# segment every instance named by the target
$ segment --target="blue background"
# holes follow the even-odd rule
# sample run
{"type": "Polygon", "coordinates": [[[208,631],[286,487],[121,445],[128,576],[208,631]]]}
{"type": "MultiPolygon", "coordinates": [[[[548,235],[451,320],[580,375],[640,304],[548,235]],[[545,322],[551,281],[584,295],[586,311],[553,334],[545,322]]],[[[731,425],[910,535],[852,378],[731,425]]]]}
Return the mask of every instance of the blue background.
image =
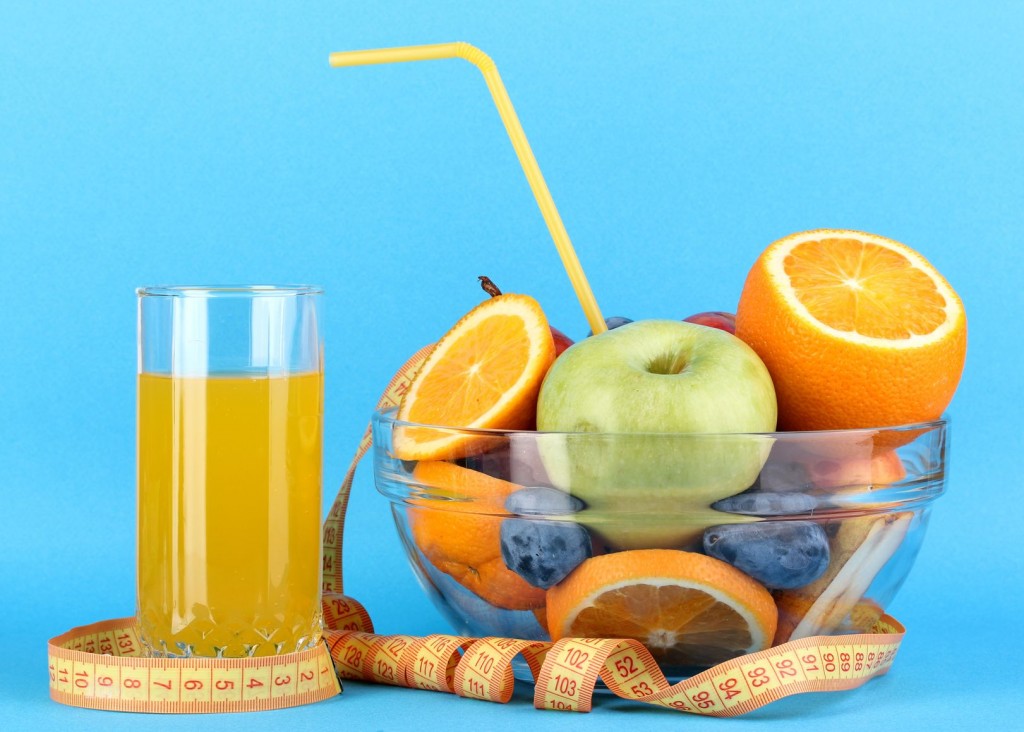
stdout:
{"type": "MultiPolygon", "coordinates": [[[[71,3],[38,1],[0,6],[0,464],[3,473],[0,572],[3,602],[0,728],[106,729],[406,728],[412,725],[465,728],[717,728],[746,722],[689,718],[604,699],[590,716],[535,712],[524,689],[507,708],[435,694],[350,683],[343,697],[311,707],[245,716],[144,717],[70,709],[47,700],[45,640],[73,626],[134,610],[134,286],[153,283],[314,282],[328,288],[325,504],[332,499],[377,396],[405,356],[440,334],[481,297],[474,278],[486,272],[506,290],[533,293],[559,328],[579,338],[588,330],[478,72],[460,61],[340,70],[327,68],[328,51],[466,39],[495,58],[605,315],[678,318],[700,310],[733,310],[747,270],[764,246],[787,233],[817,227],[855,228],[887,235],[916,247],[946,274],[967,305],[971,332],[966,372],[953,404],[952,468],[916,566],[891,610],[910,630],[892,674],[854,692],[791,698],[749,715],[766,726],[826,725],[832,730],[1007,728],[1020,725],[1021,592],[1020,479],[1011,469],[1024,447],[1019,425],[1024,177],[1024,12],[1020,3],[372,2],[71,3]]],[[[405,564],[387,509],[365,470],[358,476],[347,525],[346,585],[369,608],[380,631],[422,634],[447,630],[405,564]]]]}

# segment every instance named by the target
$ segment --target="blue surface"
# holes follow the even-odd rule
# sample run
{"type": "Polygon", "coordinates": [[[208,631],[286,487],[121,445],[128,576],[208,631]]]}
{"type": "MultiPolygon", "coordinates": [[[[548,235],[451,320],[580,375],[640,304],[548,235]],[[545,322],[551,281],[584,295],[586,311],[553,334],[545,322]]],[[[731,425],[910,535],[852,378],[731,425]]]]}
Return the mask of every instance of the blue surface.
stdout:
{"type": "MultiPolygon", "coordinates": [[[[793,231],[823,226],[856,228],[891,236],[918,248],[950,279],[969,309],[970,345],[966,372],[953,404],[952,470],[916,566],[891,610],[910,630],[892,674],[855,692],[787,699],[750,715],[762,727],[792,728],[797,721],[831,729],[1021,729],[1021,608],[1020,479],[1012,470],[1024,447],[1019,420],[1024,220],[1024,10],[1019,3],[544,3],[394,3],[78,3],[38,1],[0,4],[0,459],[4,516],[0,568],[4,610],[0,729],[352,729],[658,728],[707,729],[746,723],[694,719],[604,699],[590,716],[535,712],[524,693],[506,708],[431,693],[351,684],[342,698],[306,708],[245,716],[147,717],[69,709],[47,700],[44,641],[72,626],[133,612],[135,285],[159,283],[314,282],[327,287],[326,502],[340,481],[373,404],[395,367],[480,299],[475,277],[486,272],[505,289],[535,294],[556,326],[579,338],[588,330],[479,75],[462,61],[331,71],[325,57],[333,50],[464,40],[484,48],[497,62],[605,314],[673,318],[704,310],[733,310],[748,267],[766,244],[793,231]]],[[[447,630],[406,567],[387,509],[364,470],[357,480],[347,527],[346,588],[368,606],[381,631],[420,634],[447,630]]]]}

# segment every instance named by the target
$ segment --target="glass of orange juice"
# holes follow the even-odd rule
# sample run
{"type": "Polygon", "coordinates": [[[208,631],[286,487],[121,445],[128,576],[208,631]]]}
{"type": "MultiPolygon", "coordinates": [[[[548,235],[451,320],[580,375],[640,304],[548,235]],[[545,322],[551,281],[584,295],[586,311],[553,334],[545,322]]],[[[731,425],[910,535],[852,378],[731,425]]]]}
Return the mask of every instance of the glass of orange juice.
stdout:
{"type": "Polygon", "coordinates": [[[307,649],[320,640],[320,533],[323,390],[322,343],[318,320],[322,290],[308,286],[219,286],[215,287],[149,287],[138,289],[138,514],[137,589],[138,617],[143,644],[150,655],[218,657],[267,656],[307,649]]]}

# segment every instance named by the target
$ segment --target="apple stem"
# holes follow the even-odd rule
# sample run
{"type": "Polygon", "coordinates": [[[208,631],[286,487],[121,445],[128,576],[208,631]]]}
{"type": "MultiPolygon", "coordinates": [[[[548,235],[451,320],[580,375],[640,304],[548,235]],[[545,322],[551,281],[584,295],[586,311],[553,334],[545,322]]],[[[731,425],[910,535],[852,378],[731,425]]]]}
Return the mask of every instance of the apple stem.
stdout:
{"type": "Polygon", "coordinates": [[[478,276],[483,290],[493,298],[496,297],[501,296],[501,291],[489,277],[485,276],[478,276]]]}

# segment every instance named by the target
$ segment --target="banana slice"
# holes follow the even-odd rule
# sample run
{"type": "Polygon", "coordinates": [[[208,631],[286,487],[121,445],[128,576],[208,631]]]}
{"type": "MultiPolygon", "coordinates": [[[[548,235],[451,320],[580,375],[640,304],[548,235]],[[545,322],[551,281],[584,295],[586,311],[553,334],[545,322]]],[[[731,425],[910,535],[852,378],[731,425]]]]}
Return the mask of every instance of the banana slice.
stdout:
{"type": "Polygon", "coordinates": [[[873,580],[899,547],[909,528],[913,514],[905,512],[878,516],[866,516],[843,519],[831,543],[832,561],[824,576],[807,586],[796,590],[775,593],[780,615],[775,644],[810,636],[836,633],[849,618],[858,630],[866,631],[881,614],[883,609],[863,597],[873,580]]]}

